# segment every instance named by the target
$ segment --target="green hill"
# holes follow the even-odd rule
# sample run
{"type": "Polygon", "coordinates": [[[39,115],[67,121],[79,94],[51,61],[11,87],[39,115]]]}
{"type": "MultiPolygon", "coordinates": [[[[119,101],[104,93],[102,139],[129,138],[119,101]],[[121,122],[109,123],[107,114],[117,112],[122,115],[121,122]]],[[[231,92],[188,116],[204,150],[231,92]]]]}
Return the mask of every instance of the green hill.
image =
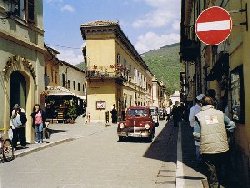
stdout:
{"type": "Polygon", "coordinates": [[[87,69],[86,68],[85,66],[86,66],[84,62],[82,62],[76,65],[75,66],[80,69],[83,70],[87,69]]]}
{"type": "Polygon", "coordinates": [[[162,81],[165,83],[168,95],[169,94],[173,94],[175,90],[180,90],[180,86],[179,73],[184,70],[184,67],[181,65],[179,55],[180,44],[178,42],[177,44],[169,45],[164,46],[157,50],[152,50],[141,55],[145,62],[148,66],[151,71],[156,77],[158,81],[162,81]]]}

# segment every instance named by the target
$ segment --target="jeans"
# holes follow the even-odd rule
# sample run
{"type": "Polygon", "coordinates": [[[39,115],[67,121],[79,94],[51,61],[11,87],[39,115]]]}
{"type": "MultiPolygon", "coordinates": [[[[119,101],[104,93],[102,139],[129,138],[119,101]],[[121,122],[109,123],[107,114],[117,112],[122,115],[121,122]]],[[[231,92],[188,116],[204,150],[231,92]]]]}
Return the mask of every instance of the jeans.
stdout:
{"type": "Polygon", "coordinates": [[[19,142],[20,140],[20,145],[24,147],[26,146],[25,130],[25,128],[26,127],[22,126],[14,129],[12,129],[13,133],[12,143],[14,148],[16,148],[18,140],[19,142]]]}
{"type": "Polygon", "coordinates": [[[201,162],[200,148],[201,147],[197,145],[195,146],[196,148],[196,160],[197,162],[201,162]]]}
{"type": "Polygon", "coordinates": [[[218,187],[220,186],[218,185],[225,185],[225,183],[227,184],[230,177],[227,174],[230,172],[228,160],[229,159],[228,152],[223,152],[225,153],[207,154],[203,154],[202,157],[204,161],[208,168],[207,179],[208,177],[208,182],[211,188],[218,187]]]}
{"type": "Polygon", "coordinates": [[[43,123],[39,124],[36,124],[35,127],[35,141],[38,142],[43,142],[43,123]]]}

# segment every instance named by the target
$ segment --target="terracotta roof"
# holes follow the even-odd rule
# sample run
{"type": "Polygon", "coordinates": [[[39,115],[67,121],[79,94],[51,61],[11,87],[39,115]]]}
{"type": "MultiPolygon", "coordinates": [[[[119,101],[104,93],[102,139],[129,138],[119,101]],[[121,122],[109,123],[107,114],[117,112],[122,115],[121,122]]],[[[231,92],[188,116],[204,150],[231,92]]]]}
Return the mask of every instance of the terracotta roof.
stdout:
{"type": "Polygon", "coordinates": [[[103,20],[98,20],[90,22],[80,25],[83,26],[106,26],[119,25],[118,21],[103,20]]]}

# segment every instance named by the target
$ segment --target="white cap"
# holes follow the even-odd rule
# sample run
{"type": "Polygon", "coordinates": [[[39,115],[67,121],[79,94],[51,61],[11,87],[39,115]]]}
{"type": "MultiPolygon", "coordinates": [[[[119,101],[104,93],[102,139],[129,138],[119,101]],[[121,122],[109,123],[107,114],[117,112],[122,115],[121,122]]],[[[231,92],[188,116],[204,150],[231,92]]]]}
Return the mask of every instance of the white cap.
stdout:
{"type": "Polygon", "coordinates": [[[196,99],[200,101],[201,100],[206,96],[203,94],[198,95],[196,98],[196,99]]]}

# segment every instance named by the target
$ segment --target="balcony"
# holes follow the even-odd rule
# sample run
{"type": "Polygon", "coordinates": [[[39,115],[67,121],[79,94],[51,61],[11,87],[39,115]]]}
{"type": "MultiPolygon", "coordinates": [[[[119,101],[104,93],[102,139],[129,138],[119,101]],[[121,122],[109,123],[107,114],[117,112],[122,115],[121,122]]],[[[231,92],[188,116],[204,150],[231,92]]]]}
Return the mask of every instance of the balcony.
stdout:
{"type": "Polygon", "coordinates": [[[112,66],[114,65],[106,66],[99,66],[93,65],[95,66],[88,66],[86,72],[86,78],[91,81],[92,80],[100,80],[104,81],[105,80],[109,80],[114,79],[117,83],[121,84],[124,82],[128,81],[129,76],[128,75],[129,71],[125,68],[121,66],[112,66]]]}

